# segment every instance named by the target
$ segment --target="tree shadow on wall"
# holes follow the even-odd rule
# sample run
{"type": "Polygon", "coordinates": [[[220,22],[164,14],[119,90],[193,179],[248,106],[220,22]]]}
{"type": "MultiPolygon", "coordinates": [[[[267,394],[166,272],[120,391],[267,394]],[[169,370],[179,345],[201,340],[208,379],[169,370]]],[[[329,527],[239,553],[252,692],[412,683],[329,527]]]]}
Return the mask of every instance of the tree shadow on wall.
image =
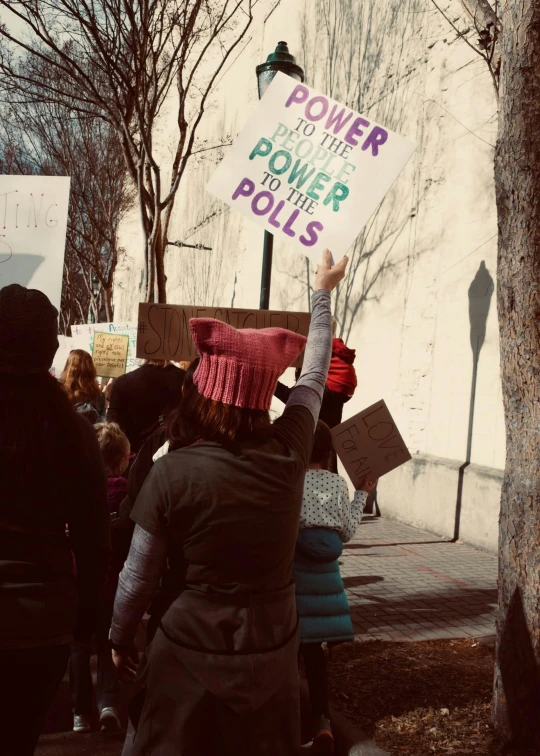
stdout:
{"type": "Polygon", "coordinates": [[[470,465],[472,448],[479,356],[485,340],[487,322],[492,297],[494,290],[494,282],[483,260],[468,290],[469,305],[470,341],[473,358],[473,364],[470,399],[465,462],[459,467],[458,484],[453,541],[458,541],[460,534],[462,506],[465,469],[470,465]]]}
{"type": "MultiPolygon", "coordinates": [[[[357,0],[342,0],[338,3],[329,3],[325,0],[316,0],[305,5],[301,21],[302,49],[299,56],[306,72],[306,79],[311,85],[352,109],[372,117],[398,133],[404,130],[410,116],[412,92],[403,87],[403,83],[410,83],[417,74],[407,67],[403,51],[416,23],[415,12],[421,10],[421,0],[392,0],[382,3],[371,0],[360,4],[357,0]],[[387,44],[391,35],[392,45],[387,44]]],[[[379,301],[388,276],[395,275],[403,268],[410,269],[420,252],[416,244],[415,225],[418,208],[425,196],[427,184],[420,185],[419,160],[409,172],[407,191],[399,184],[390,190],[348,252],[349,262],[346,279],[336,288],[333,314],[338,323],[337,335],[347,341],[365,303],[369,301],[379,301]]],[[[306,258],[293,267],[288,260],[280,271],[300,285],[298,297],[285,292],[281,304],[283,308],[310,309],[311,294],[310,265],[306,258]]],[[[419,143],[418,154],[423,150],[419,143]]]]}

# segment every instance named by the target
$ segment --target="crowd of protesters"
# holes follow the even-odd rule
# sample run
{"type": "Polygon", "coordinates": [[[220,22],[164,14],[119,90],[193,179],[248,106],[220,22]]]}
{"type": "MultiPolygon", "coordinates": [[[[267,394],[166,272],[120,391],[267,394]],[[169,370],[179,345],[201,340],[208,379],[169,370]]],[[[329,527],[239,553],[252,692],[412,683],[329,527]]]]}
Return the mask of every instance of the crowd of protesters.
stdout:
{"type": "Polygon", "coordinates": [[[333,754],[324,645],[353,640],[354,634],[338,561],[344,544],[353,537],[375,480],[367,480],[350,502],[347,484],[338,474],[329,428],[341,422],[343,406],[355,391],[354,351],[333,336],[329,294],[345,274],[347,258],[334,266],[327,251],[316,275],[309,338],[282,329],[238,330],[213,319],[192,319],[189,324],[199,357],[185,370],[166,362],[151,362],[101,388],[90,354],[78,349],[71,352],[59,382],[49,372],[57,347],[57,312],[43,293],[12,284],[0,290],[0,672],[6,696],[0,708],[1,752],[7,756],[33,755],[49,707],[69,663],[74,732],[88,732],[95,726],[90,656],[97,651],[97,726],[105,731],[123,728],[118,681],[133,683],[123,756],[232,754],[290,756],[301,746],[298,667],[299,652],[304,660],[313,711],[312,754],[333,754]],[[303,365],[291,390],[277,380],[304,350],[303,365]],[[282,415],[272,423],[268,412],[274,394],[286,404],[282,415]],[[136,649],[136,635],[147,613],[145,648],[136,649]]]}

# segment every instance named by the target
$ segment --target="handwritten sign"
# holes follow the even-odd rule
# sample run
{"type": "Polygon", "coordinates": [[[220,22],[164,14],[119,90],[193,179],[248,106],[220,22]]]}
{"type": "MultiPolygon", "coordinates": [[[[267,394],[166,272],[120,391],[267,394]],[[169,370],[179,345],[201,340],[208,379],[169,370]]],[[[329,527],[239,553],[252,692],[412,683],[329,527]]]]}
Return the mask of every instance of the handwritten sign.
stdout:
{"type": "Polygon", "coordinates": [[[366,475],[379,478],[412,458],[384,401],[379,401],[331,430],[334,447],[346,470],[353,484],[357,490],[366,475]]]}
{"type": "MultiPolygon", "coordinates": [[[[184,360],[191,361],[198,355],[192,339],[189,323],[190,318],[213,318],[229,324],[238,329],[260,329],[270,327],[280,327],[307,336],[311,317],[309,313],[227,308],[203,307],[155,304],[139,304],[139,316],[137,357],[147,359],[163,359],[179,362],[184,360]]],[[[301,364],[301,358],[294,364],[301,364]]]]}
{"type": "Polygon", "coordinates": [[[414,143],[282,73],[277,73],[253,115],[231,147],[207,186],[208,191],[276,236],[293,244],[298,252],[319,261],[323,250],[329,247],[336,259],[348,250],[415,150],[414,143]]]}
{"type": "Polygon", "coordinates": [[[97,374],[102,377],[118,377],[124,374],[126,365],[129,337],[122,335],[104,332],[95,332],[93,344],[93,359],[97,374]]]}
{"type": "Polygon", "coordinates": [[[111,322],[107,323],[89,324],[73,325],[71,328],[74,339],[74,346],[71,348],[80,348],[92,354],[93,350],[94,333],[97,331],[113,333],[121,335],[128,336],[129,342],[125,372],[130,372],[138,368],[143,364],[143,360],[136,358],[138,324],[133,322],[111,322]]]}
{"type": "Polygon", "coordinates": [[[4,176],[0,177],[0,289],[7,285],[15,283],[44,292],[58,310],[60,309],[65,243],[68,212],[70,179],[65,177],[31,176],[4,176]]]}

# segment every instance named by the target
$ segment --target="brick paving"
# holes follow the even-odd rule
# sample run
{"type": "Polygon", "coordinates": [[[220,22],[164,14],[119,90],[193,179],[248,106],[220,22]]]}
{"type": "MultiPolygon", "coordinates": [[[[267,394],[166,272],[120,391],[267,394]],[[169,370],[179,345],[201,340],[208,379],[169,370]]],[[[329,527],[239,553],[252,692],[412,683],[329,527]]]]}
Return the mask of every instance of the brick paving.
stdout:
{"type": "Polygon", "coordinates": [[[386,519],[366,516],[359,527],[355,539],[346,545],[340,560],[342,576],[347,590],[357,639],[409,640],[413,641],[455,638],[485,638],[494,635],[497,594],[497,560],[495,556],[465,545],[448,541],[421,530],[386,519]]]}

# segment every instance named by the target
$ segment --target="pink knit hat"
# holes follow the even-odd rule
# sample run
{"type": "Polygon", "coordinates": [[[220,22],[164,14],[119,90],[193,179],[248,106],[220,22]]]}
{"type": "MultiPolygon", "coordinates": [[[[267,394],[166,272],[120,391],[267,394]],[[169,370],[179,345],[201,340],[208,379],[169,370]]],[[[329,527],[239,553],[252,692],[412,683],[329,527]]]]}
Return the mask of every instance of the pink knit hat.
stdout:
{"type": "Polygon", "coordinates": [[[224,404],[244,408],[265,410],[269,409],[279,376],[292,364],[305,347],[306,337],[281,328],[251,329],[238,330],[227,324],[213,318],[190,319],[190,326],[195,344],[200,354],[200,363],[193,377],[194,384],[201,395],[224,404]]]}

